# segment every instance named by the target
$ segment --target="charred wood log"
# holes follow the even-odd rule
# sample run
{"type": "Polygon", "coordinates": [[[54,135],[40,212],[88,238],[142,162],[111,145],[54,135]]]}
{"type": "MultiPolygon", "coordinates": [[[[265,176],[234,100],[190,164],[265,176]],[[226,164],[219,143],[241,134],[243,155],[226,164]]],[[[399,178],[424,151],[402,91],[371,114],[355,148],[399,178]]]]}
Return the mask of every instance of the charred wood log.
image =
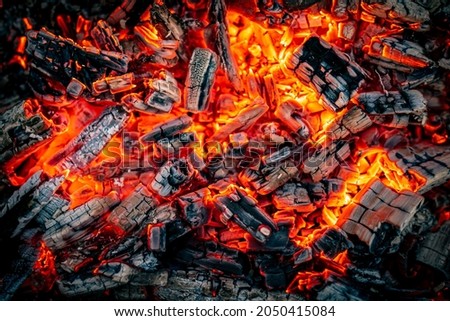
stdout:
{"type": "Polygon", "coordinates": [[[184,133],[177,134],[172,137],[168,138],[163,138],[157,141],[156,145],[159,151],[165,156],[170,157],[175,155],[179,155],[180,151],[184,148],[189,147],[198,141],[195,132],[186,132],[184,133]]]}
{"type": "Polygon", "coordinates": [[[90,34],[93,39],[95,44],[99,49],[107,51],[123,52],[122,47],[118,39],[114,33],[112,28],[107,22],[103,20],[99,20],[96,26],[91,30],[90,34]]]}
{"type": "Polygon", "coordinates": [[[180,116],[180,117],[172,119],[168,121],[157,124],[153,130],[141,137],[141,141],[144,143],[156,142],[164,138],[169,138],[175,135],[180,133],[192,125],[192,119],[188,116],[180,116]]]}
{"type": "Polygon", "coordinates": [[[311,133],[311,127],[301,114],[301,107],[296,101],[292,100],[288,100],[288,101],[281,103],[275,111],[275,116],[276,116],[302,139],[306,140],[310,137],[311,133]]]}
{"type": "Polygon", "coordinates": [[[12,194],[0,207],[0,219],[4,217],[8,213],[32,191],[36,189],[41,183],[43,178],[43,171],[41,170],[30,176],[30,178],[15,191],[12,194]]]}
{"type": "Polygon", "coordinates": [[[356,98],[356,100],[364,109],[368,114],[372,116],[374,122],[391,127],[400,128],[410,125],[424,125],[427,118],[426,101],[421,93],[416,90],[407,90],[399,92],[388,92],[384,94],[377,92],[367,92],[359,94],[356,98]]]}
{"type": "Polygon", "coordinates": [[[124,263],[111,261],[112,262],[105,262],[99,265],[95,270],[96,274],[110,278],[111,280],[120,284],[126,284],[144,286],[164,286],[167,282],[168,272],[164,270],[161,270],[153,272],[149,272],[136,268],[124,263]]]}
{"type": "Polygon", "coordinates": [[[277,228],[276,224],[270,216],[257,206],[256,200],[252,198],[242,189],[238,187],[232,187],[224,194],[219,194],[214,197],[214,203],[221,212],[221,219],[224,224],[231,220],[238,224],[242,228],[249,232],[254,238],[260,242],[264,243],[277,228]]]}
{"type": "Polygon", "coordinates": [[[290,72],[294,73],[301,82],[313,89],[323,102],[325,107],[335,112],[340,110],[347,106],[351,98],[355,95],[357,90],[361,85],[365,77],[365,72],[359,65],[333,46],[317,36],[311,36],[299,47],[287,56],[285,66],[290,72]]]}
{"type": "Polygon", "coordinates": [[[424,264],[432,267],[441,272],[448,280],[450,277],[450,223],[448,220],[440,227],[438,231],[427,234],[419,245],[416,254],[416,260],[424,264]]]}
{"type": "Polygon", "coordinates": [[[422,23],[430,19],[429,11],[425,9],[421,2],[416,1],[396,0],[362,0],[361,3],[361,7],[366,11],[371,14],[375,16],[395,22],[400,21],[410,23],[422,23]]]}
{"type": "Polygon", "coordinates": [[[76,208],[67,212],[48,222],[46,226],[47,229],[43,237],[43,239],[49,248],[56,250],[61,249],[79,240],[88,234],[103,215],[120,202],[118,195],[113,192],[104,197],[95,198],[76,208]]]}
{"type": "Polygon", "coordinates": [[[216,54],[208,49],[196,48],[193,53],[189,65],[188,72],[185,83],[185,91],[186,109],[192,112],[202,112],[208,107],[210,94],[214,81],[218,63],[218,59],[216,54]]]}
{"type": "Polygon", "coordinates": [[[39,113],[29,117],[26,110],[28,102],[25,101],[15,105],[5,112],[0,115],[0,125],[2,129],[0,136],[0,162],[4,163],[20,152],[32,146],[36,146],[47,138],[51,136],[52,130],[39,113]]]}
{"type": "Polygon", "coordinates": [[[71,141],[48,162],[51,164],[56,165],[63,170],[68,169],[83,170],[89,163],[95,159],[112,137],[122,129],[130,115],[120,106],[113,107],[105,109],[101,115],[83,130],[82,130],[80,134],[71,141]]]}
{"type": "Polygon", "coordinates": [[[380,254],[387,251],[395,251],[394,242],[398,244],[398,238],[423,202],[423,197],[411,191],[403,191],[398,193],[386,186],[378,179],[373,179],[355,196],[352,202],[344,210],[338,221],[338,225],[348,234],[356,235],[359,239],[368,245],[370,253],[376,253],[380,254]]]}
{"type": "Polygon", "coordinates": [[[121,285],[122,283],[117,282],[108,277],[101,275],[93,275],[89,273],[83,274],[72,274],[66,277],[61,280],[57,281],[57,285],[59,290],[64,296],[69,297],[83,296],[88,295],[92,295],[96,293],[115,288],[121,285]]]}
{"type": "Polygon", "coordinates": [[[262,98],[258,97],[260,98],[255,99],[251,105],[240,111],[238,115],[229,122],[223,126],[210,137],[206,141],[213,142],[220,142],[224,140],[231,134],[235,132],[247,130],[252,126],[267,112],[269,108],[262,98]]]}
{"type": "Polygon", "coordinates": [[[226,248],[214,242],[198,243],[195,242],[182,249],[175,254],[175,259],[180,262],[186,264],[188,267],[193,265],[204,268],[208,270],[219,270],[226,274],[236,276],[242,276],[244,273],[245,263],[239,251],[226,248]]]}
{"type": "Polygon", "coordinates": [[[29,31],[27,35],[28,42],[26,52],[33,57],[34,62],[33,67],[46,75],[53,77],[64,85],[68,84],[72,78],[76,78],[88,86],[94,81],[105,75],[107,68],[123,73],[127,72],[129,59],[126,55],[118,52],[106,51],[100,50],[92,47],[88,48],[84,48],[76,44],[70,39],[60,37],[53,34],[42,28],[40,31],[29,31]],[[75,60],[82,69],[78,70],[75,65],[75,60]]]}
{"type": "Polygon", "coordinates": [[[155,176],[151,184],[151,189],[162,197],[169,197],[179,192],[180,192],[181,188],[187,184],[193,177],[195,171],[192,166],[187,159],[182,158],[167,162],[163,165],[155,176]]]}
{"type": "Polygon", "coordinates": [[[48,204],[52,197],[54,193],[61,185],[66,178],[63,176],[57,176],[43,183],[38,187],[33,192],[30,200],[26,206],[28,210],[18,218],[18,224],[10,237],[15,237],[20,234],[30,221],[48,204]]]}
{"type": "Polygon", "coordinates": [[[303,173],[310,174],[314,182],[317,182],[323,179],[328,177],[335,168],[344,162],[346,158],[350,156],[350,147],[348,143],[344,141],[338,141],[334,142],[328,143],[321,147],[304,161],[303,166],[303,173]]]}
{"type": "Polygon", "coordinates": [[[154,287],[152,291],[155,296],[160,299],[167,300],[235,300],[239,301],[252,300],[262,300],[266,301],[275,300],[280,300],[284,301],[289,300],[304,300],[301,296],[294,294],[287,294],[283,291],[268,291],[260,285],[253,285],[243,278],[239,279],[214,275],[209,272],[200,270],[174,270],[170,273],[167,285],[164,287],[154,287]]]}
{"type": "MultiPolygon", "coordinates": [[[[388,153],[388,157],[391,161],[395,162],[400,169],[414,181],[412,188],[422,194],[442,184],[450,179],[450,153],[447,147],[431,145],[426,143],[422,143],[414,146],[395,149],[388,153]]],[[[397,179],[394,177],[389,177],[392,179],[397,179]]]]}
{"type": "Polygon", "coordinates": [[[249,186],[256,190],[259,194],[264,195],[268,194],[274,191],[278,188],[286,183],[291,179],[297,176],[299,172],[297,168],[293,162],[289,160],[278,163],[274,165],[264,167],[259,171],[248,168],[243,171],[239,174],[239,179],[241,183],[245,186],[249,186]]]}
{"type": "Polygon", "coordinates": [[[367,115],[364,111],[357,107],[353,107],[345,113],[340,117],[336,119],[329,125],[325,129],[326,133],[328,137],[334,140],[338,140],[346,138],[352,134],[356,134],[366,129],[372,125],[372,121],[367,115]]]}
{"type": "Polygon", "coordinates": [[[281,187],[274,193],[273,198],[274,206],[278,209],[288,210],[290,209],[295,210],[299,212],[311,212],[317,208],[312,202],[309,195],[308,191],[302,184],[298,183],[287,183],[281,187]]]}
{"type": "Polygon", "coordinates": [[[393,37],[388,37],[375,36],[371,40],[367,53],[367,60],[384,68],[397,70],[408,73],[415,71],[413,70],[432,66],[433,62],[424,55],[424,49],[419,45],[410,41],[393,37]]]}
{"type": "Polygon", "coordinates": [[[128,73],[118,76],[108,77],[95,81],[92,85],[93,95],[100,95],[100,94],[108,91],[112,94],[114,94],[130,90],[134,87],[133,85],[134,77],[133,73],[128,73]]]}
{"type": "Polygon", "coordinates": [[[158,204],[158,202],[151,194],[146,187],[140,184],[129,196],[120,203],[120,205],[113,209],[107,219],[107,221],[119,227],[123,230],[128,233],[135,229],[140,227],[145,220],[148,219],[148,214],[156,208],[158,204]]]}
{"type": "Polygon", "coordinates": [[[175,103],[179,103],[181,100],[181,92],[177,85],[177,82],[172,74],[169,71],[163,70],[157,74],[155,78],[146,81],[146,85],[149,90],[144,99],[144,103],[151,108],[160,111],[169,113],[175,103]]]}
{"type": "Polygon", "coordinates": [[[38,214],[36,215],[35,219],[39,226],[40,226],[41,230],[45,231],[45,227],[48,221],[55,219],[63,213],[69,210],[70,202],[64,198],[54,195],[48,200],[48,201],[38,214]]]}
{"type": "Polygon", "coordinates": [[[206,203],[205,197],[210,194],[208,188],[204,188],[194,192],[186,194],[181,196],[177,199],[178,205],[180,207],[181,213],[184,219],[189,223],[192,228],[197,228],[206,224],[210,221],[211,217],[211,211],[206,207],[206,203]]]}
{"type": "Polygon", "coordinates": [[[213,0],[210,4],[208,17],[209,15],[210,29],[210,41],[217,52],[221,62],[221,64],[225,71],[229,80],[234,88],[237,92],[242,92],[244,88],[243,84],[238,71],[238,67],[235,58],[233,57],[230,45],[230,40],[228,30],[228,24],[226,18],[226,5],[224,0],[213,0]]]}

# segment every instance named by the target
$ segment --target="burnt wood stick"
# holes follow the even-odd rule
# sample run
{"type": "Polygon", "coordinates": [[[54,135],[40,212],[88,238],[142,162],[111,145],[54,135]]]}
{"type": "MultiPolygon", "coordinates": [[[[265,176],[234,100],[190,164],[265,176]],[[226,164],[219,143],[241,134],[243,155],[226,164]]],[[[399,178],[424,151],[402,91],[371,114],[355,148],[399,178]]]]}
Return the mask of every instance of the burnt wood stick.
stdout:
{"type": "Polygon", "coordinates": [[[218,63],[218,59],[216,54],[210,50],[201,48],[196,48],[193,53],[189,65],[188,74],[185,83],[185,91],[186,109],[193,112],[203,112],[208,106],[211,91],[214,81],[218,63]]]}

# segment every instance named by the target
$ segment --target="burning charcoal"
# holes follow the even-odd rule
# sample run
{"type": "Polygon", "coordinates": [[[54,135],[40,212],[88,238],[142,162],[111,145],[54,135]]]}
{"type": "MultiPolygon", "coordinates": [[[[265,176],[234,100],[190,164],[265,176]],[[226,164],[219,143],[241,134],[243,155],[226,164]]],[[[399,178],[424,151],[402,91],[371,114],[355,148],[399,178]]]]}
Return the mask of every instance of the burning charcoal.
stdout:
{"type": "Polygon", "coordinates": [[[265,103],[261,97],[255,99],[252,104],[239,112],[238,115],[229,122],[223,126],[210,137],[206,140],[209,142],[221,142],[225,139],[231,134],[235,132],[243,131],[248,129],[252,126],[268,111],[269,107],[265,103]]]}
{"type": "Polygon", "coordinates": [[[191,231],[192,229],[184,220],[180,219],[175,219],[171,221],[166,223],[165,222],[166,230],[166,236],[167,238],[166,243],[171,243],[185,235],[191,231]]]}
{"type": "Polygon", "coordinates": [[[428,67],[433,65],[433,62],[424,55],[424,49],[419,45],[413,42],[393,37],[379,36],[374,36],[371,40],[367,53],[367,60],[384,68],[397,70],[403,72],[410,73],[417,69],[428,67]]]}
{"type": "Polygon", "coordinates": [[[214,197],[214,203],[218,209],[222,212],[221,219],[225,225],[230,219],[238,224],[239,226],[247,231],[260,242],[264,243],[277,228],[275,223],[272,218],[257,206],[256,200],[247,195],[244,190],[238,187],[230,187],[226,194],[219,194],[214,197]]]}
{"type": "Polygon", "coordinates": [[[163,155],[168,156],[178,155],[183,147],[188,147],[198,140],[194,132],[186,132],[184,133],[177,134],[170,138],[163,138],[158,140],[156,144],[159,150],[163,155]]]}
{"type": "Polygon", "coordinates": [[[180,196],[177,200],[179,207],[180,207],[183,218],[189,223],[192,228],[197,228],[206,224],[210,221],[211,217],[211,212],[206,206],[205,201],[205,197],[209,194],[209,190],[206,188],[204,188],[191,193],[180,196]]]}
{"type": "Polygon", "coordinates": [[[345,107],[361,85],[365,75],[364,70],[357,64],[347,56],[318,36],[311,36],[299,47],[293,52],[288,55],[286,59],[286,68],[295,74],[302,83],[311,87],[321,99],[326,107],[335,112],[340,110],[345,107]]]}
{"type": "Polygon", "coordinates": [[[324,183],[326,187],[327,199],[327,204],[325,204],[329,207],[341,207],[345,205],[345,193],[347,189],[346,183],[344,180],[338,179],[329,179],[323,182],[324,183]]]}
{"type": "Polygon", "coordinates": [[[361,290],[337,278],[333,277],[327,282],[327,285],[317,293],[317,300],[322,301],[357,301],[368,300],[367,295],[363,294],[361,290]]]}
{"type": "Polygon", "coordinates": [[[208,242],[204,243],[198,243],[188,244],[188,246],[179,251],[176,255],[177,260],[189,266],[193,264],[210,270],[219,270],[225,273],[237,276],[239,275],[243,275],[244,271],[243,262],[239,251],[224,247],[214,242],[208,242]]]}
{"type": "Polygon", "coordinates": [[[146,143],[155,142],[164,138],[169,138],[177,134],[178,134],[192,125],[192,119],[188,116],[181,116],[155,125],[153,130],[141,137],[141,142],[146,143]]]}
{"type": "MultiPolygon", "coordinates": [[[[403,171],[404,175],[410,176],[414,182],[415,186],[412,186],[413,189],[422,194],[446,182],[450,179],[450,153],[447,146],[437,146],[425,143],[421,143],[414,146],[395,149],[389,152],[388,155],[389,160],[395,162],[399,168],[403,171]]],[[[398,178],[393,170],[391,175],[388,174],[390,179],[398,181],[398,178]]]]}
{"type": "Polygon", "coordinates": [[[91,295],[96,292],[100,292],[120,286],[122,284],[112,280],[111,278],[105,276],[99,275],[94,276],[88,273],[83,274],[73,274],[61,280],[57,281],[58,288],[61,293],[62,294],[67,297],[71,297],[87,295],[91,295]]]}
{"type": "Polygon", "coordinates": [[[437,232],[427,234],[424,238],[424,240],[420,243],[416,253],[416,260],[424,264],[432,267],[444,274],[447,279],[450,279],[450,246],[449,248],[450,240],[450,222],[446,220],[437,232]]]}
{"type": "Polygon", "coordinates": [[[264,279],[264,284],[267,288],[271,290],[278,289],[285,289],[288,284],[287,277],[284,267],[280,263],[278,258],[270,257],[262,257],[258,263],[257,262],[260,273],[264,279]]]}
{"type": "Polygon", "coordinates": [[[307,188],[309,194],[314,205],[318,207],[322,207],[324,206],[328,199],[328,193],[327,191],[324,183],[322,183],[326,181],[321,181],[321,182],[305,184],[307,188]]]}
{"type": "Polygon", "coordinates": [[[346,233],[355,235],[362,241],[368,245],[371,253],[376,253],[380,254],[388,250],[394,251],[395,247],[391,248],[399,234],[407,225],[423,202],[423,197],[411,191],[403,191],[398,193],[387,187],[378,179],[372,179],[355,197],[352,203],[345,207],[342,214],[339,218],[338,224],[346,233]]]}
{"type": "Polygon", "coordinates": [[[120,106],[115,106],[117,107],[106,108],[101,115],[83,130],[82,130],[80,134],[71,141],[58,153],[48,162],[53,165],[56,165],[62,169],[78,169],[80,170],[86,167],[91,161],[95,159],[112,137],[122,129],[130,115],[120,106]]]}
{"type": "Polygon", "coordinates": [[[79,98],[87,87],[82,82],[75,78],[72,78],[68,85],[67,84],[66,90],[67,94],[73,97],[74,98],[79,98]]]}
{"type": "Polygon", "coordinates": [[[38,185],[42,183],[43,175],[43,171],[41,170],[32,175],[30,178],[15,191],[12,194],[0,207],[0,219],[2,218],[16,206],[20,202],[24,199],[25,196],[38,187],[38,185]]]}
{"type": "Polygon", "coordinates": [[[293,257],[294,259],[294,265],[299,265],[304,263],[309,262],[313,260],[313,251],[311,247],[305,247],[296,252],[293,257]]]}
{"type": "Polygon", "coordinates": [[[357,29],[357,23],[354,21],[346,21],[344,22],[339,22],[338,25],[338,37],[345,40],[349,41],[353,41],[356,35],[357,29]]]}
{"type": "Polygon", "coordinates": [[[307,190],[302,184],[298,183],[286,183],[276,191],[273,196],[273,201],[274,205],[277,209],[281,209],[286,210],[291,209],[300,212],[311,212],[315,210],[316,206],[312,203],[307,190]]]}
{"type": "Polygon", "coordinates": [[[227,9],[224,0],[214,0],[210,2],[209,13],[209,19],[210,25],[211,41],[220,58],[221,64],[225,71],[229,80],[234,88],[237,92],[242,92],[244,88],[243,84],[238,71],[237,63],[232,54],[228,29],[228,24],[226,18],[227,9]]]}
{"type": "Polygon", "coordinates": [[[301,107],[296,101],[292,100],[288,100],[288,101],[281,103],[275,111],[275,115],[282,121],[303,140],[307,140],[310,136],[311,133],[310,126],[306,120],[301,116],[301,107]]]}
{"type": "Polygon", "coordinates": [[[246,169],[239,174],[239,178],[242,183],[246,186],[250,186],[256,190],[257,190],[258,194],[265,195],[270,193],[274,191],[278,188],[286,183],[291,179],[297,176],[299,172],[297,168],[293,162],[288,159],[280,164],[276,164],[276,166],[268,166],[259,171],[257,171],[250,169],[246,169]]]}
{"type": "Polygon", "coordinates": [[[42,209],[36,216],[35,219],[38,223],[42,230],[45,230],[45,226],[48,224],[47,222],[54,219],[60,215],[64,212],[68,211],[70,205],[69,201],[65,199],[55,195],[53,195],[42,209]]]}
{"type": "Polygon", "coordinates": [[[131,110],[135,109],[136,110],[143,113],[146,113],[157,114],[162,112],[158,109],[152,108],[146,104],[143,100],[143,92],[140,93],[133,93],[125,95],[122,97],[121,101],[124,105],[125,106],[131,110]]]}
{"type": "Polygon", "coordinates": [[[37,188],[34,191],[32,195],[30,200],[27,205],[28,210],[18,218],[19,225],[15,229],[11,237],[14,237],[20,234],[28,223],[47,205],[51,198],[53,194],[61,185],[66,178],[63,176],[59,176],[52,178],[48,181],[43,183],[37,188]]]}
{"type": "Polygon", "coordinates": [[[370,14],[396,23],[399,21],[410,23],[422,23],[430,19],[429,12],[421,5],[421,1],[407,0],[361,0],[361,7],[370,14]]]}
{"type": "Polygon", "coordinates": [[[180,23],[164,4],[161,5],[156,3],[152,5],[150,12],[151,14],[152,22],[158,31],[158,34],[162,35],[163,38],[168,39],[166,38],[173,39],[183,42],[184,38],[184,31],[180,23]]]}
{"type": "Polygon", "coordinates": [[[74,43],[72,40],[56,36],[44,29],[38,31],[29,31],[27,35],[27,53],[34,58],[34,66],[45,75],[49,75],[53,76],[64,85],[68,84],[72,78],[76,78],[85,84],[89,84],[103,76],[105,72],[105,68],[109,68],[117,71],[123,73],[127,72],[129,59],[126,55],[116,52],[99,50],[94,47],[84,48],[74,43]],[[81,67],[79,71],[75,66],[74,60],[81,67]]]}
{"type": "Polygon", "coordinates": [[[326,127],[326,132],[328,137],[334,140],[338,140],[343,139],[347,137],[351,134],[356,134],[366,129],[372,125],[372,121],[367,115],[367,114],[357,107],[353,107],[340,117],[335,119],[330,125],[326,127]]]}
{"type": "Polygon", "coordinates": [[[34,146],[38,146],[39,142],[43,141],[51,135],[52,131],[38,112],[32,116],[27,116],[30,114],[28,108],[30,108],[29,103],[25,101],[15,105],[0,115],[0,125],[2,129],[0,136],[0,162],[4,163],[15,155],[29,147],[34,146]]]}
{"type": "Polygon", "coordinates": [[[150,252],[143,248],[138,251],[138,252],[133,254],[132,257],[127,260],[127,263],[133,266],[143,270],[147,272],[155,272],[161,269],[161,263],[155,256],[153,252],[150,252]]]}
{"type": "Polygon", "coordinates": [[[181,100],[181,91],[177,86],[177,82],[171,73],[167,71],[163,70],[158,73],[156,78],[147,81],[146,85],[149,90],[147,95],[144,100],[145,104],[150,107],[164,112],[170,112],[170,111],[175,103],[179,103],[181,100]]]}
{"type": "Polygon", "coordinates": [[[11,300],[14,295],[19,288],[25,280],[29,277],[38,258],[39,251],[35,247],[28,245],[21,245],[17,250],[18,255],[11,263],[7,273],[0,275],[1,282],[0,283],[0,300],[2,301],[11,300]]]}
{"type": "Polygon", "coordinates": [[[96,26],[91,30],[90,34],[93,39],[95,44],[99,49],[107,51],[123,52],[119,40],[115,35],[112,28],[107,22],[103,20],[99,20],[96,26]]]}
{"type": "Polygon", "coordinates": [[[406,234],[411,234],[417,236],[422,235],[431,230],[437,223],[436,217],[432,214],[430,210],[424,206],[418,209],[418,210],[409,223],[405,229],[403,233],[406,234]]]}
{"type": "Polygon", "coordinates": [[[210,50],[201,48],[196,48],[193,53],[190,61],[188,73],[185,84],[185,91],[186,109],[193,112],[202,112],[207,108],[209,101],[211,89],[214,83],[215,75],[217,69],[218,59],[216,54],[210,50]]]}
{"type": "Polygon", "coordinates": [[[276,220],[277,230],[272,233],[264,244],[259,242],[251,237],[245,237],[248,244],[246,249],[250,252],[262,253],[275,252],[282,252],[285,254],[290,254],[291,247],[287,245],[289,245],[289,231],[292,227],[292,222],[288,220],[276,220]]]}
{"type": "Polygon", "coordinates": [[[178,40],[173,40],[167,39],[161,40],[158,35],[155,31],[154,27],[148,23],[141,23],[133,28],[134,32],[137,37],[148,50],[152,54],[149,56],[143,56],[144,60],[148,60],[142,62],[150,62],[164,66],[169,66],[173,65],[177,63],[177,55],[176,51],[179,47],[180,43],[178,40]]]}
{"type": "Polygon", "coordinates": [[[148,213],[156,208],[159,203],[143,185],[139,184],[135,190],[125,199],[122,201],[120,205],[113,209],[107,219],[111,223],[121,228],[126,232],[130,232],[138,227],[146,220],[148,213]]]}
{"type": "Polygon", "coordinates": [[[97,274],[111,278],[115,282],[125,284],[137,285],[144,286],[163,286],[167,283],[167,279],[168,275],[167,271],[161,270],[153,273],[145,272],[139,269],[130,266],[124,263],[118,262],[106,262],[97,267],[95,271],[97,274]]]}
{"type": "Polygon", "coordinates": [[[272,165],[276,166],[280,164],[283,161],[291,157],[292,156],[292,152],[291,148],[287,147],[284,147],[270,154],[266,155],[261,158],[263,164],[267,166],[271,166],[272,165]]]}
{"type": "Polygon", "coordinates": [[[144,246],[144,244],[140,237],[136,236],[126,236],[104,249],[101,254],[100,257],[101,260],[106,259],[104,260],[119,259],[128,259],[133,256],[134,256],[137,251],[144,246]]]}
{"type": "Polygon", "coordinates": [[[149,224],[147,228],[147,248],[152,251],[157,252],[165,252],[166,250],[166,229],[165,225],[161,224],[149,224]]]}
{"type": "Polygon", "coordinates": [[[339,228],[335,227],[330,227],[316,240],[314,242],[312,246],[313,252],[319,254],[323,254],[327,257],[331,259],[335,258],[338,254],[343,252],[351,247],[352,243],[348,240],[348,236],[344,231],[339,228]]]}
{"type": "Polygon", "coordinates": [[[421,93],[416,90],[407,90],[399,92],[388,92],[384,94],[380,92],[368,92],[359,94],[356,99],[358,104],[362,105],[367,113],[373,117],[374,122],[385,125],[390,127],[401,128],[408,126],[409,124],[420,125],[424,125],[426,121],[427,117],[426,101],[421,93]]]}
{"type": "MultiPolygon", "coordinates": [[[[341,20],[346,20],[350,17],[348,17],[349,13],[353,14],[357,14],[359,9],[359,0],[336,0],[334,1],[333,1],[331,10],[333,14],[333,15],[338,21],[341,20]]],[[[347,39],[350,40],[352,39],[347,39]]]]}
{"type": "Polygon", "coordinates": [[[179,213],[178,214],[178,209],[170,204],[172,203],[169,203],[158,206],[154,211],[152,211],[145,223],[148,224],[165,223],[170,222],[174,220],[178,217],[179,213]]]}
{"type": "Polygon", "coordinates": [[[54,250],[63,248],[87,235],[96,222],[109,210],[120,202],[120,200],[116,193],[112,192],[108,196],[95,198],[76,208],[65,213],[48,223],[46,231],[43,238],[48,247],[54,250]]]}
{"type": "Polygon", "coordinates": [[[162,197],[168,197],[179,192],[182,186],[186,185],[192,178],[194,173],[193,172],[194,170],[192,166],[185,158],[175,160],[166,162],[160,169],[153,180],[151,184],[151,188],[162,197]]]}
{"type": "Polygon", "coordinates": [[[118,76],[108,77],[95,81],[92,86],[93,91],[93,95],[98,95],[108,91],[112,94],[116,94],[122,92],[130,90],[134,87],[133,83],[134,79],[133,73],[129,73],[118,76]]]}
{"type": "Polygon", "coordinates": [[[206,271],[190,270],[185,271],[181,270],[174,270],[170,273],[167,285],[164,287],[154,288],[153,292],[160,300],[190,300],[194,301],[199,300],[233,300],[237,301],[250,300],[280,300],[284,301],[289,300],[302,300],[302,297],[295,294],[288,294],[284,291],[269,291],[256,285],[252,285],[245,279],[215,275],[206,271]]]}
{"type": "Polygon", "coordinates": [[[328,143],[320,148],[313,154],[306,159],[303,164],[303,173],[310,174],[314,182],[317,182],[329,176],[331,172],[349,156],[350,156],[350,148],[348,143],[343,141],[338,141],[334,142],[328,143]]]}

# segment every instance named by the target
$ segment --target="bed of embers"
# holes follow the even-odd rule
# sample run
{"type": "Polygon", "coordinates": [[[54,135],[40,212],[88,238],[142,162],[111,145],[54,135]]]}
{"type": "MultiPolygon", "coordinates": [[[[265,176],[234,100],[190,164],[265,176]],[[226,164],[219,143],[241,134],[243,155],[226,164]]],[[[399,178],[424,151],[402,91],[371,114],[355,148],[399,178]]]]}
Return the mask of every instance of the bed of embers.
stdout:
{"type": "Polygon", "coordinates": [[[230,300],[301,300],[448,299],[450,275],[450,159],[449,133],[450,7],[446,0],[281,0],[87,1],[80,0],[8,1],[0,1],[0,192],[1,299],[230,300]]]}

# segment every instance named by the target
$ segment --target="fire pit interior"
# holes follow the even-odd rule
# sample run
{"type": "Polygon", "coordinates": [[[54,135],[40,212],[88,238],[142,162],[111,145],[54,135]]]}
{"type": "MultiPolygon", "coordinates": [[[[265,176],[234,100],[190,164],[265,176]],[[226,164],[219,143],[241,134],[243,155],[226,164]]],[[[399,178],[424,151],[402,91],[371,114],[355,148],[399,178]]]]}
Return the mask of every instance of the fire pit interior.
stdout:
{"type": "Polygon", "coordinates": [[[6,300],[52,299],[179,300],[315,300],[449,299],[450,261],[450,149],[449,144],[450,6],[446,0],[219,0],[117,1],[52,0],[4,1],[0,1],[0,192],[0,298],[6,300]]]}

